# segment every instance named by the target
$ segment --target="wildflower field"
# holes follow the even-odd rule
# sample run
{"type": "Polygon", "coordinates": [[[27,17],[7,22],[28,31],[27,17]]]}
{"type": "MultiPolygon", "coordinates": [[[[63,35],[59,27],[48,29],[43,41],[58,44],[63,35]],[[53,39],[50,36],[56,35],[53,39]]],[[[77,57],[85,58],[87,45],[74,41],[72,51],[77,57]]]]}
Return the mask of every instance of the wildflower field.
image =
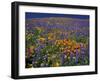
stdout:
{"type": "Polygon", "coordinates": [[[84,15],[73,15],[75,16],[67,15],[67,14],[63,16],[63,13],[62,15],[52,14],[54,15],[50,14],[46,15],[46,12],[45,14],[43,13],[39,14],[39,16],[33,13],[26,13],[26,18],[25,25],[26,29],[25,34],[25,44],[26,42],[25,50],[26,48],[25,57],[25,68],[32,68],[47,67],[51,67],[72,66],[89,65],[89,17],[84,15]],[[35,15],[35,17],[33,16],[31,15],[35,15]],[[28,14],[28,18],[27,16],[28,14]]]}

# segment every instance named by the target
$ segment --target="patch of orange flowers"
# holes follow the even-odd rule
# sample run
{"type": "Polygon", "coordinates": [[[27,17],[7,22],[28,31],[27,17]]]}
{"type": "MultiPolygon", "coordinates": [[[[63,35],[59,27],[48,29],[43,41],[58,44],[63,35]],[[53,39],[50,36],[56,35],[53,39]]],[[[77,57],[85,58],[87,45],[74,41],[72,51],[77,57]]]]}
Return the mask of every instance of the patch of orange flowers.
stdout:
{"type": "Polygon", "coordinates": [[[79,53],[80,51],[80,47],[81,49],[80,43],[77,43],[76,41],[68,39],[63,39],[65,40],[56,40],[55,43],[56,45],[62,47],[60,48],[61,50],[62,51],[67,54],[70,54],[72,51],[75,55],[77,49],[79,53]]]}

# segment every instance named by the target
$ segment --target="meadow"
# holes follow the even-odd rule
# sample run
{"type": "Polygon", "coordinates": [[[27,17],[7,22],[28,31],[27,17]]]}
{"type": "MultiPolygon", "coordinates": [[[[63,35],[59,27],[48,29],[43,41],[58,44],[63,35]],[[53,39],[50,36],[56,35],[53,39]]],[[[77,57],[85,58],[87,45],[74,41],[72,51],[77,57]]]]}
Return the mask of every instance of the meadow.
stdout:
{"type": "Polygon", "coordinates": [[[25,58],[26,68],[32,68],[47,67],[51,67],[72,66],[76,66],[89,65],[89,19],[70,18],[62,17],[46,17],[44,18],[36,18],[26,19],[26,24],[25,41],[26,45],[25,50],[26,48],[25,58]]]}

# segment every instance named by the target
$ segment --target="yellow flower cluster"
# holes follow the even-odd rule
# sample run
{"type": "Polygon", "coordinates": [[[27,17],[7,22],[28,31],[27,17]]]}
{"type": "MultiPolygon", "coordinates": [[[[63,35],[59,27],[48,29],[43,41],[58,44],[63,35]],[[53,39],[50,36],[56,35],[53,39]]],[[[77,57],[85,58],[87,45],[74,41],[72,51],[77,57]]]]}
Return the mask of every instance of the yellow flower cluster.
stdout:
{"type": "Polygon", "coordinates": [[[40,37],[39,40],[41,41],[45,41],[45,38],[44,37],[40,37]]]}
{"type": "Polygon", "coordinates": [[[53,36],[56,36],[52,33],[48,33],[48,40],[54,40],[56,38],[53,36]]]}

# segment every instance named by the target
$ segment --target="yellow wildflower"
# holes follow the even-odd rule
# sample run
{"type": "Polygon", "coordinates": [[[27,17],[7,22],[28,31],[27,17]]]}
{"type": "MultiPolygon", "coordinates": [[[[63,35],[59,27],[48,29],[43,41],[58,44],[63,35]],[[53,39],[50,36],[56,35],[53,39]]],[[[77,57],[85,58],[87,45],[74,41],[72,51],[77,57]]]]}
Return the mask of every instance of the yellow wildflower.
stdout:
{"type": "Polygon", "coordinates": [[[53,38],[52,37],[48,37],[48,40],[52,40],[53,38]]]}
{"type": "Polygon", "coordinates": [[[35,47],[34,46],[30,46],[29,49],[31,54],[35,53],[34,52],[35,47]]]}
{"type": "Polygon", "coordinates": [[[58,67],[60,65],[57,61],[56,63],[51,66],[55,67],[58,67]]]}
{"type": "Polygon", "coordinates": [[[41,37],[38,39],[41,41],[45,41],[45,38],[41,37]]]}

